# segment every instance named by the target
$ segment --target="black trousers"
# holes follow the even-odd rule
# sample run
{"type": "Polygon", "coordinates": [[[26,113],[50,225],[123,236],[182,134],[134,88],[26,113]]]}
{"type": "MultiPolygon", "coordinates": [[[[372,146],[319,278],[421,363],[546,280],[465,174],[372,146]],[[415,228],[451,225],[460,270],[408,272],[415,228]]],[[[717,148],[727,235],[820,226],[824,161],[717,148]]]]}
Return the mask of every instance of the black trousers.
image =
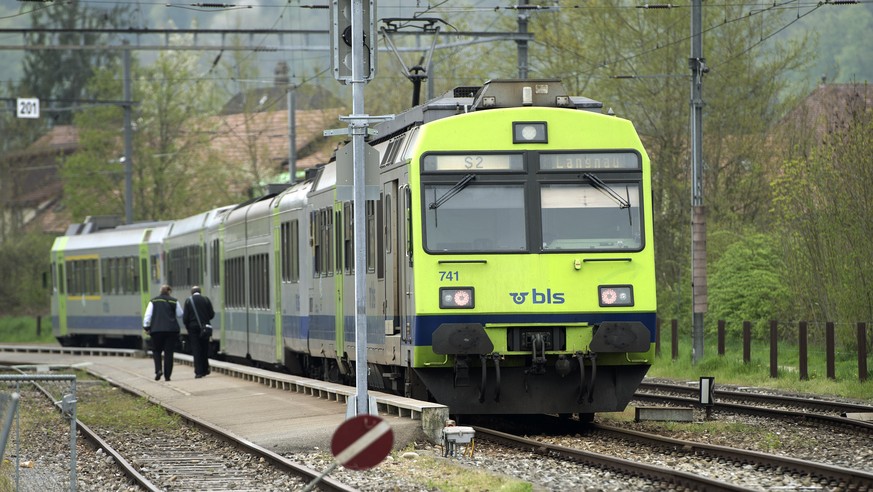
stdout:
{"type": "Polygon", "coordinates": [[[163,372],[164,377],[168,380],[171,376],[174,362],[173,357],[179,335],[179,332],[152,332],[151,335],[154,361],[156,374],[163,372]]]}
{"type": "Polygon", "coordinates": [[[204,376],[210,372],[208,361],[209,340],[201,337],[201,328],[189,328],[188,331],[189,345],[190,343],[192,353],[195,375],[200,376],[204,376]]]}

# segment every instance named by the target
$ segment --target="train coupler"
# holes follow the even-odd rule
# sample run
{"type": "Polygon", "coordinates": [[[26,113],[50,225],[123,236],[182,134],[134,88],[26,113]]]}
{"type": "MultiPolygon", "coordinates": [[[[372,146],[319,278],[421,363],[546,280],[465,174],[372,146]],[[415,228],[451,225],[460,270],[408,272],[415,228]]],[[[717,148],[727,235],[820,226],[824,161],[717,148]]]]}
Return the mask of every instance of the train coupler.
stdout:
{"type": "Polygon", "coordinates": [[[494,361],[496,378],[496,385],[494,402],[500,402],[501,380],[500,365],[499,361],[501,357],[499,353],[494,353],[489,356],[484,355],[480,355],[481,365],[481,381],[479,397],[479,402],[484,404],[485,397],[485,393],[487,382],[487,364],[489,357],[494,361]]]}
{"type": "Polygon", "coordinates": [[[531,365],[527,372],[534,375],[542,375],[546,373],[546,358],[545,354],[546,346],[545,340],[540,332],[532,336],[531,343],[532,354],[531,365]]]}
{"type": "Polygon", "coordinates": [[[596,378],[597,367],[596,364],[596,353],[592,353],[586,354],[581,352],[577,352],[576,355],[580,368],[580,382],[579,393],[577,399],[577,403],[583,403],[586,398],[589,403],[593,402],[593,395],[596,378]],[[591,362],[591,374],[590,378],[586,383],[586,376],[585,359],[589,358],[591,362]]]}

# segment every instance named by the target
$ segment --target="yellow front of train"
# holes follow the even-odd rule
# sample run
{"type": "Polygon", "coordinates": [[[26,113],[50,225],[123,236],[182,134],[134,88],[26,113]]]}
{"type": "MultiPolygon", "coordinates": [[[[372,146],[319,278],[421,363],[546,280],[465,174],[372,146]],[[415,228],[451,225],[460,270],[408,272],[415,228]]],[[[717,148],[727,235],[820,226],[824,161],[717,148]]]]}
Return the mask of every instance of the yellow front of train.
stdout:
{"type": "Polygon", "coordinates": [[[631,121],[583,109],[584,103],[565,95],[559,83],[552,81],[509,81],[488,86],[479,93],[472,111],[421,125],[410,169],[414,303],[412,329],[413,369],[437,401],[459,414],[514,413],[592,413],[624,409],[653,360],[656,309],[650,163],[631,121]]]}

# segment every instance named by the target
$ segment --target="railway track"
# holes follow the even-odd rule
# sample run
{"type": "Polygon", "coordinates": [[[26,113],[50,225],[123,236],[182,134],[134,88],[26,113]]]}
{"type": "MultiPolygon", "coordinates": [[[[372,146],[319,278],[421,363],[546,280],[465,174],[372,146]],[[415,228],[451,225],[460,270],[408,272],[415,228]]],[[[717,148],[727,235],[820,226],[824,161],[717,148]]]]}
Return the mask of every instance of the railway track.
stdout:
{"type": "Polygon", "coordinates": [[[477,439],[484,439],[502,445],[554,458],[576,462],[588,466],[646,479],[650,481],[656,490],[689,490],[706,492],[727,491],[748,491],[753,489],[727,484],[722,481],[671,469],[665,467],[638,462],[604,454],[548,443],[541,440],[527,438],[491,429],[475,426],[477,439]]]}
{"type": "MultiPolygon", "coordinates": [[[[845,417],[849,413],[873,413],[873,407],[859,404],[814,398],[744,391],[714,390],[713,395],[714,404],[711,411],[732,412],[748,415],[755,415],[772,418],[817,422],[868,434],[873,434],[873,422],[859,420],[845,417]]],[[[699,388],[673,384],[643,382],[640,386],[641,391],[637,391],[634,395],[636,401],[663,402],[683,406],[699,406],[698,398],[699,388]],[[680,395],[694,395],[693,397],[680,395]]]]}
{"type": "MultiPolygon", "coordinates": [[[[122,434],[110,431],[102,432],[77,418],[76,427],[84,438],[112,459],[121,471],[140,488],[150,491],[173,490],[289,490],[300,490],[322,474],[255,444],[230,434],[203,421],[192,415],[175,412],[188,426],[183,426],[180,436],[170,433],[152,436],[134,431],[122,434]],[[224,445],[203,445],[204,441],[220,439],[224,445]]],[[[356,489],[330,477],[323,477],[318,484],[318,490],[350,492],[356,489]]],[[[54,403],[58,399],[46,385],[34,384],[43,395],[54,403]]],[[[85,385],[80,385],[86,394],[85,385]]]]}
{"type": "Polygon", "coordinates": [[[802,459],[674,438],[602,424],[578,424],[573,421],[556,421],[541,427],[562,430],[551,435],[532,438],[475,425],[477,438],[552,458],[570,461],[649,480],[655,490],[670,489],[705,491],[740,490],[768,490],[775,487],[802,483],[815,489],[830,490],[873,490],[873,473],[802,459]]]}

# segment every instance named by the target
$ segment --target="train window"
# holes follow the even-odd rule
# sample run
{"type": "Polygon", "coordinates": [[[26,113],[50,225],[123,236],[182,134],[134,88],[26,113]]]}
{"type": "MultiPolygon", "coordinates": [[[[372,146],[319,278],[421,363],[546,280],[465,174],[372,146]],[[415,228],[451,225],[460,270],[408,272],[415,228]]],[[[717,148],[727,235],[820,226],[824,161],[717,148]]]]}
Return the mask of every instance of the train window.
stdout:
{"type": "Polygon", "coordinates": [[[284,222],[280,224],[280,260],[281,278],[282,282],[290,282],[290,222],[284,222]]]}
{"type": "Polygon", "coordinates": [[[101,262],[100,270],[101,276],[102,294],[106,295],[110,294],[110,287],[111,289],[109,278],[109,259],[103,258],[101,262]]]}
{"type": "Polygon", "coordinates": [[[313,276],[318,277],[322,271],[321,258],[320,213],[313,211],[310,215],[310,242],[312,246],[313,270],[313,276]]]}
{"type": "Polygon", "coordinates": [[[212,243],[211,262],[211,270],[210,275],[212,286],[217,287],[219,284],[220,259],[219,252],[219,243],[218,239],[214,239],[212,243]]]}
{"type": "Polygon", "coordinates": [[[382,279],[385,271],[384,264],[385,255],[380,253],[386,250],[383,240],[383,235],[377,231],[383,231],[384,219],[382,204],[382,200],[381,199],[374,204],[377,216],[376,219],[376,227],[372,234],[376,237],[376,247],[373,251],[373,255],[376,256],[376,268],[377,278],[382,279]]]}
{"type": "Polygon", "coordinates": [[[371,200],[366,202],[366,269],[367,273],[375,273],[375,253],[376,249],[375,244],[377,235],[376,234],[376,202],[371,200]]]}
{"type": "Polygon", "coordinates": [[[141,262],[140,273],[141,280],[140,291],[143,292],[148,292],[148,262],[147,258],[141,258],[141,262]]]}
{"type": "Polygon", "coordinates": [[[298,220],[291,220],[290,235],[290,259],[291,263],[290,276],[290,282],[299,282],[299,267],[300,269],[299,260],[299,225],[298,220]]]}
{"type": "Polygon", "coordinates": [[[64,261],[59,261],[58,266],[58,281],[57,283],[59,291],[61,295],[65,295],[67,292],[67,284],[66,269],[64,261]]]}
{"type": "Polygon", "coordinates": [[[385,222],[385,253],[392,253],[392,222],[391,218],[395,216],[392,212],[392,195],[385,195],[384,204],[384,211],[383,215],[388,219],[385,222]]]}
{"type": "Polygon", "coordinates": [[[525,202],[525,193],[523,184],[503,184],[471,185],[460,188],[452,184],[425,184],[423,190],[426,203],[435,204],[439,198],[451,195],[448,200],[440,200],[440,205],[425,207],[425,248],[431,252],[515,252],[527,250],[525,202]]]}
{"type": "Polygon", "coordinates": [[[159,283],[161,279],[160,270],[160,263],[159,259],[161,258],[156,254],[151,256],[152,278],[152,283],[159,283]]]}
{"type": "Polygon", "coordinates": [[[626,182],[624,183],[608,183],[608,190],[602,189],[593,184],[542,184],[541,189],[542,227],[543,250],[594,250],[641,249],[640,183],[626,182]]]}
{"type": "Polygon", "coordinates": [[[350,201],[343,204],[343,229],[342,242],[343,246],[342,251],[344,258],[345,273],[349,274],[354,273],[355,250],[354,247],[354,205],[350,201]]]}

